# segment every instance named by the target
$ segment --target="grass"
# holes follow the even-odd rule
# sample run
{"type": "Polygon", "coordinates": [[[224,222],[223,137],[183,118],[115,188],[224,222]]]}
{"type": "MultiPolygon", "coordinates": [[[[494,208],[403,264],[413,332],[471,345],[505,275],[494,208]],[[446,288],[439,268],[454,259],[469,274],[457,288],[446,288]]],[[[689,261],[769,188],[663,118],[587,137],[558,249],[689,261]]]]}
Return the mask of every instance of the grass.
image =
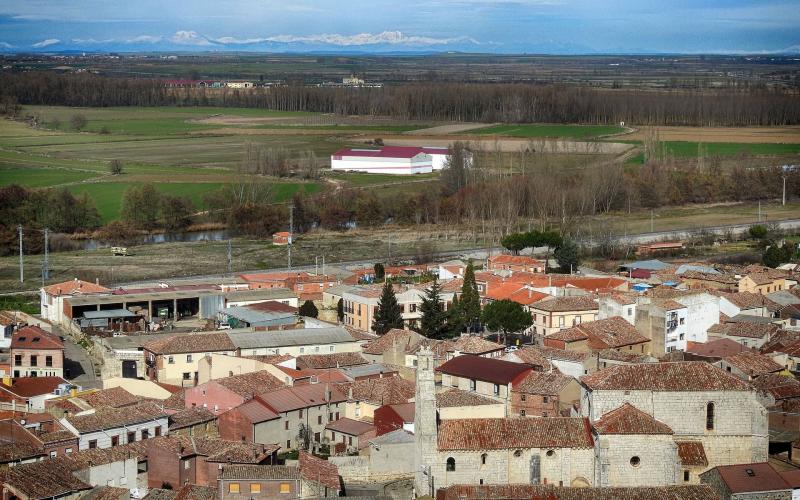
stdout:
{"type": "Polygon", "coordinates": [[[428,128],[430,127],[426,125],[342,125],[338,124],[330,125],[306,125],[300,124],[296,125],[288,124],[281,125],[271,124],[253,126],[248,128],[268,129],[289,130],[295,129],[300,130],[336,131],[349,132],[367,131],[372,132],[379,132],[400,133],[428,128]]]}
{"type": "MultiPolygon", "coordinates": [[[[800,154],[800,144],[766,143],[706,143],[675,141],[663,142],[665,150],[677,158],[693,158],[698,156],[700,143],[706,157],[718,156],[723,157],[730,157],[742,154],[761,156],[776,156],[800,154]]],[[[644,153],[639,153],[625,161],[629,164],[644,164],[644,153]]]]}
{"type": "Polygon", "coordinates": [[[400,177],[396,175],[365,173],[358,173],[332,172],[327,175],[329,178],[342,181],[354,187],[360,187],[383,184],[406,183],[413,181],[433,180],[438,179],[439,173],[421,174],[405,177],[400,177]]]}
{"type": "Polygon", "coordinates": [[[589,125],[534,124],[522,124],[518,125],[498,125],[471,130],[466,133],[470,134],[479,135],[498,135],[523,138],[558,138],[581,139],[589,139],[624,132],[624,128],[617,126],[589,125]]]}
{"type": "Polygon", "coordinates": [[[30,188],[49,187],[72,182],[79,182],[96,176],[91,173],[79,171],[55,168],[37,168],[9,167],[0,165],[0,186],[6,186],[12,184],[16,184],[30,188]]]}

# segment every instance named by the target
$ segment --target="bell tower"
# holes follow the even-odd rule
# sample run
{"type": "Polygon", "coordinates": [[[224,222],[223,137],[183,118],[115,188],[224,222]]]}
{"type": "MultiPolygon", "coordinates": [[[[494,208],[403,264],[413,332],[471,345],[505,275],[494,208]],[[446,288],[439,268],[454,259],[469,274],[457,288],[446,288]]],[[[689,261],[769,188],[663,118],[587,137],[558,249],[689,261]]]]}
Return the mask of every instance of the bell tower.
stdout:
{"type": "Polygon", "coordinates": [[[417,359],[414,432],[415,436],[415,488],[418,496],[429,494],[436,496],[433,490],[435,486],[432,468],[437,459],[437,419],[433,353],[428,347],[423,347],[417,354],[417,359]]]}

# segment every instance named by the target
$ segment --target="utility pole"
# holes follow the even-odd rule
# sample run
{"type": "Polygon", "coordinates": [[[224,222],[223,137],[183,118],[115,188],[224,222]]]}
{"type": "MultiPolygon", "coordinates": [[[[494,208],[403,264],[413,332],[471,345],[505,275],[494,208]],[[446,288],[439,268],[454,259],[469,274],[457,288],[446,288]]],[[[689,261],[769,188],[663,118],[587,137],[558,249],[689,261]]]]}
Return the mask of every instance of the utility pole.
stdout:
{"type": "Polygon", "coordinates": [[[288,270],[291,270],[292,266],[292,254],[293,230],[293,216],[294,206],[293,204],[289,206],[290,212],[290,219],[289,238],[287,247],[288,251],[287,258],[288,256],[288,270]]]}
{"type": "Polygon", "coordinates": [[[323,276],[326,275],[325,272],[325,257],[323,254],[322,259],[322,272],[323,276]]]}
{"type": "Polygon", "coordinates": [[[228,239],[227,250],[228,274],[232,273],[232,243],[230,239],[228,239]]]}
{"type": "Polygon", "coordinates": [[[651,226],[650,231],[651,233],[654,232],[654,211],[655,210],[651,209],[651,226]]]}
{"type": "Polygon", "coordinates": [[[785,206],[786,204],[786,177],[784,174],[783,178],[783,182],[782,201],[782,205],[785,206]]]}
{"type": "Polygon", "coordinates": [[[20,283],[24,283],[24,268],[23,245],[23,229],[22,225],[18,225],[19,243],[19,263],[20,279],[20,283]]]}
{"type": "Polygon", "coordinates": [[[42,265],[42,279],[43,285],[48,278],[49,280],[49,229],[45,227],[43,231],[44,235],[44,257],[42,265]]]}
{"type": "Polygon", "coordinates": [[[315,256],[315,275],[318,276],[319,274],[318,270],[319,260],[319,256],[315,256]]]}
{"type": "Polygon", "coordinates": [[[761,220],[761,202],[759,199],[758,204],[758,210],[757,221],[760,222],[761,220]]]}

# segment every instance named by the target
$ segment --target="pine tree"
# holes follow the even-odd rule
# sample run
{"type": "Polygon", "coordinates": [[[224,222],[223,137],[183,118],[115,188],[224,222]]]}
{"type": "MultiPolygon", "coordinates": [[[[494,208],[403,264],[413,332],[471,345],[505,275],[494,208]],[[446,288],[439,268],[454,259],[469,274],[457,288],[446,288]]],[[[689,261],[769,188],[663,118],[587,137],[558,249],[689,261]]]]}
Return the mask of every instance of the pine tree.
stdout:
{"type": "Polygon", "coordinates": [[[465,328],[464,315],[462,304],[459,300],[457,295],[454,295],[453,301],[450,308],[447,312],[447,336],[451,338],[459,336],[465,328]]]}
{"type": "Polygon", "coordinates": [[[306,300],[299,309],[300,316],[315,318],[319,317],[318,316],[318,309],[314,303],[310,300],[306,300]]]}
{"type": "Polygon", "coordinates": [[[391,282],[386,282],[383,287],[381,296],[379,300],[378,308],[373,321],[372,328],[377,334],[382,335],[394,328],[403,328],[402,309],[398,303],[391,282]]]}
{"type": "Polygon", "coordinates": [[[464,280],[461,292],[460,307],[464,325],[470,329],[477,330],[480,322],[481,314],[480,298],[475,280],[474,268],[471,262],[467,266],[464,276],[464,280]]]}
{"type": "Polygon", "coordinates": [[[419,327],[419,332],[429,338],[437,339],[446,336],[448,314],[440,300],[441,291],[441,287],[435,278],[433,283],[429,288],[421,302],[420,310],[422,314],[419,327]]]}

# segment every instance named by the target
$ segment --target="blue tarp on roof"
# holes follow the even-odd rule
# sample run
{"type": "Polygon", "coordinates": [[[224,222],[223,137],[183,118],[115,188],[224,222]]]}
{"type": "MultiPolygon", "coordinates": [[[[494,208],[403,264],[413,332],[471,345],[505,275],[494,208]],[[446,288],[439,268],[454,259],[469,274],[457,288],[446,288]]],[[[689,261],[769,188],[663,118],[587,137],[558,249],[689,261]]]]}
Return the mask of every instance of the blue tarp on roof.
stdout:
{"type": "Polygon", "coordinates": [[[650,260],[638,261],[625,264],[619,267],[626,269],[641,269],[655,271],[662,270],[670,267],[669,264],[663,262],[659,260],[654,259],[650,260]]]}

